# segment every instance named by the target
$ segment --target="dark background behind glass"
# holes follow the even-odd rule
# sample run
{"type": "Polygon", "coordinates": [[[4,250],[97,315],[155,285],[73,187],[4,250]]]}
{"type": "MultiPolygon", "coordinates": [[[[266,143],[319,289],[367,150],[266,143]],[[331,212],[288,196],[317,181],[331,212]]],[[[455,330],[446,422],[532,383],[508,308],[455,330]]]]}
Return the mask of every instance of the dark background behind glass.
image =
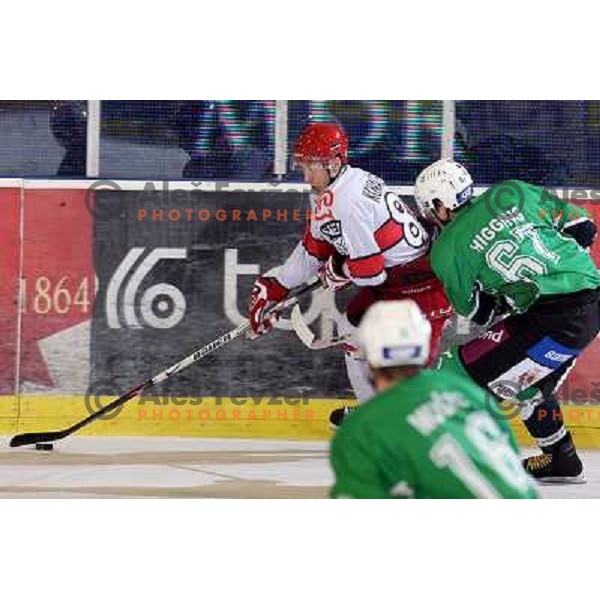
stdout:
{"type": "Polygon", "coordinates": [[[456,118],[455,159],[465,164],[477,182],[487,184],[510,178],[517,178],[540,184],[574,186],[599,186],[600,134],[600,103],[595,101],[460,101],[456,103],[456,118]]]}
{"type": "MultiPolygon", "coordinates": [[[[102,178],[157,179],[193,179],[272,180],[275,125],[275,102],[258,100],[237,101],[102,101],[100,174],[102,178]]],[[[600,101],[457,101],[456,108],[455,158],[465,163],[479,184],[486,184],[508,178],[519,178],[542,184],[596,186],[600,184],[597,166],[600,158],[600,101]]],[[[351,140],[350,162],[380,175],[390,184],[412,184],[417,173],[441,154],[442,101],[290,101],[288,148],[290,153],[297,135],[309,120],[340,122],[346,129],[351,140]]],[[[1,101],[0,106],[0,176],[65,177],[85,177],[86,101],[1,101]]],[[[290,172],[286,179],[295,180],[298,176],[290,172]]]]}

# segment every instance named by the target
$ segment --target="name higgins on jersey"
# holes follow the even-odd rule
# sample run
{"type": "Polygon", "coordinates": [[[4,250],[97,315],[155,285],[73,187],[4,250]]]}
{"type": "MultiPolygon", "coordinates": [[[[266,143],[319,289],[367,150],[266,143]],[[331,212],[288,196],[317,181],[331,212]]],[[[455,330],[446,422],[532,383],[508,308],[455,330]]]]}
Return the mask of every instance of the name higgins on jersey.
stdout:
{"type": "Polygon", "coordinates": [[[498,232],[508,229],[513,229],[525,221],[525,217],[520,211],[518,207],[513,207],[500,218],[493,218],[489,221],[488,225],[482,228],[473,238],[470,245],[471,249],[480,253],[486,250],[486,248],[495,238],[498,232]]]}

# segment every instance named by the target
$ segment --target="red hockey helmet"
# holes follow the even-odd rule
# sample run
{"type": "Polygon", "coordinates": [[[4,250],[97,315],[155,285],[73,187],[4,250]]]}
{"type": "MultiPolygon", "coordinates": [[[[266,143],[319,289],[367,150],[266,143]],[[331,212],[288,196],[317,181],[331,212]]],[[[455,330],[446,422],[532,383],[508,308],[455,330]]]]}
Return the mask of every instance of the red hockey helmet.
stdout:
{"type": "Polygon", "coordinates": [[[326,163],[339,156],[343,164],[346,164],[348,160],[348,139],[343,129],[340,125],[332,123],[310,123],[303,131],[296,142],[294,150],[294,161],[299,162],[309,162],[318,161],[326,163]]]}

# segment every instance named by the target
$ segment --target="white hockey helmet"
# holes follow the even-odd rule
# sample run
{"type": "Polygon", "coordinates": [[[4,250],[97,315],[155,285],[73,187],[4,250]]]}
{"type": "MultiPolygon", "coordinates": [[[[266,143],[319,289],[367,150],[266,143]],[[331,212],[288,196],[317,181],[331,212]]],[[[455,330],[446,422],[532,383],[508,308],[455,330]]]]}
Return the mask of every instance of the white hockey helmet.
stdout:
{"type": "Polygon", "coordinates": [[[425,365],[428,361],[430,352],[431,332],[431,325],[425,317],[416,302],[412,300],[401,300],[399,301],[383,301],[375,303],[369,308],[361,321],[359,329],[359,335],[368,363],[374,368],[381,368],[411,365],[425,365]]]}
{"type": "Polygon", "coordinates": [[[471,200],[473,196],[473,180],[465,167],[450,159],[440,159],[427,167],[417,176],[414,193],[416,202],[423,216],[429,219],[434,219],[434,200],[438,199],[447,209],[454,210],[471,200]]]}

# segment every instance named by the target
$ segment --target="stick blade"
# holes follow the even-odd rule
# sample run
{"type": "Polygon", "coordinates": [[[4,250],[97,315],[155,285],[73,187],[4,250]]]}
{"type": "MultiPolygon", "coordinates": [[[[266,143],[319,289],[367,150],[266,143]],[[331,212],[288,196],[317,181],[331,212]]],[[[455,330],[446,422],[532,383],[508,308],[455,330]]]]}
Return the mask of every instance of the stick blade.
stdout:
{"type": "Polygon", "coordinates": [[[290,320],[294,330],[303,344],[312,349],[312,344],[315,338],[315,334],[311,331],[303,317],[299,307],[296,305],[291,313],[290,320]]]}
{"type": "Polygon", "coordinates": [[[312,350],[321,350],[340,345],[347,341],[347,336],[336,337],[331,339],[322,339],[316,340],[315,335],[309,327],[304,318],[298,306],[296,306],[291,313],[290,319],[293,329],[305,346],[312,350]]]}
{"type": "Polygon", "coordinates": [[[62,439],[65,435],[65,433],[61,431],[57,432],[49,432],[29,433],[19,434],[13,437],[10,441],[10,447],[14,448],[22,446],[32,445],[39,443],[50,442],[62,439]]]}

